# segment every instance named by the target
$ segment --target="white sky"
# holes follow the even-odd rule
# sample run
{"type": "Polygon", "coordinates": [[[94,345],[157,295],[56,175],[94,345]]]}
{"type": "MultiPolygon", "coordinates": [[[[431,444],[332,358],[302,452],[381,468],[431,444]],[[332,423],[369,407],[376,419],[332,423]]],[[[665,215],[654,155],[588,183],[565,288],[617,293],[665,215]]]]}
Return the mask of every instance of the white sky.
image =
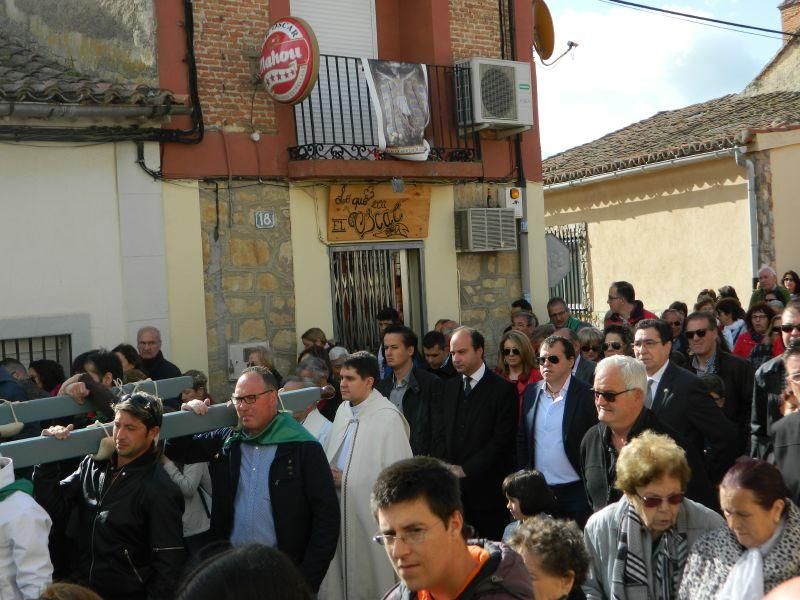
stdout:
{"type": "MultiPolygon", "coordinates": [[[[781,41],[713,28],[614,5],[598,0],[548,0],[556,32],[556,48],[549,62],[565,50],[568,39],[580,45],[552,67],[544,67],[537,56],[538,105],[543,158],[595,139],[660,111],[673,109],[742,90],[780,48],[781,41]]],[[[644,4],[773,29],[780,29],[779,0],[680,0],[675,4],[656,0],[635,0],[644,4]]]]}

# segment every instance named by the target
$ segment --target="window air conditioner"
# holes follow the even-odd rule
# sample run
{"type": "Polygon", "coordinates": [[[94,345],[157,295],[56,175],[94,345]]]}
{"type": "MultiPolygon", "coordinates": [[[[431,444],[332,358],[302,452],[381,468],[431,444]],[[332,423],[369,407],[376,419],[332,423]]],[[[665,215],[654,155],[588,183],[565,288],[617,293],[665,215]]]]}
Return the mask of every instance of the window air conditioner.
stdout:
{"type": "Polygon", "coordinates": [[[517,241],[516,222],[513,208],[469,208],[455,211],[455,223],[456,251],[463,252],[508,251],[517,250],[517,241]]]}
{"type": "Polygon", "coordinates": [[[533,127],[534,122],[533,95],[532,97],[530,63],[525,62],[480,58],[472,58],[456,61],[456,102],[458,126],[465,132],[486,129],[503,130],[507,136],[533,127]]]}

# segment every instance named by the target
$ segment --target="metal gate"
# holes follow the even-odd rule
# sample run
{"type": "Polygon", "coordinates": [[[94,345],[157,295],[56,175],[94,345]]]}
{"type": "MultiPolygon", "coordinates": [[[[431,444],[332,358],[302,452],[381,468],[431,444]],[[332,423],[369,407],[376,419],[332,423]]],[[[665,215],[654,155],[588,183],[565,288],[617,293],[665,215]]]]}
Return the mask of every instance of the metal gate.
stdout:
{"type": "Polygon", "coordinates": [[[587,228],[585,222],[546,228],[546,232],[555,236],[570,250],[570,271],[562,281],[548,290],[551,298],[557,296],[563,298],[571,311],[579,318],[591,321],[592,311],[588,281],[588,251],[587,228]]]}
{"type": "Polygon", "coordinates": [[[384,307],[393,307],[398,311],[406,324],[419,333],[424,329],[423,275],[422,268],[421,245],[405,244],[382,244],[377,246],[343,247],[332,247],[330,253],[331,279],[334,319],[334,339],[351,351],[366,350],[375,353],[380,343],[376,315],[384,307]]]}

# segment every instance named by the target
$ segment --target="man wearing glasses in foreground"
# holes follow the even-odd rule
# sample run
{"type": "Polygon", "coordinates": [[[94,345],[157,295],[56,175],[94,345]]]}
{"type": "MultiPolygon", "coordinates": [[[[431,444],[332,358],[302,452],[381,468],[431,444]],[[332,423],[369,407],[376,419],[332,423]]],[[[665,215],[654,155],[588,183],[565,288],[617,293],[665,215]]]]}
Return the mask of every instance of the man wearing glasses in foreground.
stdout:
{"type": "Polygon", "coordinates": [[[712,508],[717,506],[714,489],[708,480],[702,454],[670,427],[665,426],[644,404],[647,385],[647,374],[644,366],[632,357],[619,355],[605,358],[597,366],[593,391],[599,422],[586,433],[580,445],[582,475],[594,513],[620,499],[623,493],[613,486],[616,476],[616,463],[620,450],[632,440],[647,430],[670,436],[685,452],[691,474],[686,491],[687,497],[712,508]]]}
{"type": "Polygon", "coordinates": [[[526,600],[533,598],[529,575],[521,557],[500,543],[487,541],[480,545],[468,545],[463,536],[464,518],[458,479],[449,467],[435,458],[417,457],[399,461],[383,470],[375,483],[371,497],[371,507],[381,533],[372,538],[374,542],[384,547],[388,558],[401,581],[384,596],[385,600],[448,598],[455,600],[484,597],[488,598],[526,600]]]}
{"type": "MultiPolygon", "coordinates": [[[[217,471],[214,481],[211,527],[212,535],[216,540],[228,540],[235,546],[257,543],[279,548],[295,562],[311,588],[317,591],[335,552],[339,535],[339,507],[331,472],[324,452],[317,440],[287,413],[277,413],[277,382],[265,367],[251,367],[244,370],[238,380],[231,400],[239,418],[239,424],[236,428],[227,427],[171,441],[167,451],[171,459],[186,463],[213,461],[217,471]]],[[[208,407],[202,400],[191,400],[181,408],[205,415],[208,407]]]]}

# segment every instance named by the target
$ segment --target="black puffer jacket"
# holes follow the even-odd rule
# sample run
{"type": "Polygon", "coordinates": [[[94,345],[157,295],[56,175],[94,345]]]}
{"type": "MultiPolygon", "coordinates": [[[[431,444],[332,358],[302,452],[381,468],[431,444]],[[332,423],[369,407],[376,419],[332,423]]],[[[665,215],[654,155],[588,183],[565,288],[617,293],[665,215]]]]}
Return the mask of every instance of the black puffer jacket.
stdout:
{"type": "MultiPolygon", "coordinates": [[[[530,575],[520,556],[504,544],[485,540],[471,540],[470,545],[481,545],[491,554],[480,571],[456,600],[471,600],[475,599],[490,600],[534,600],[530,575]]],[[[384,596],[384,600],[413,600],[417,599],[417,593],[409,590],[401,581],[384,596]]]]}
{"type": "Polygon", "coordinates": [[[106,600],[134,598],[156,600],[172,598],[178,580],[181,576],[185,558],[182,531],[183,498],[181,492],[161,466],[156,452],[149,452],[119,469],[114,468],[116,455],[109,461],[95,461],[87,456],[73,474],[59,482],[57,466],[40,464],[34,472],[34,497],[56,520],[72,510],[68,534],[74,541],[75,555],[73,579],[95,590],[106,600]]]}

